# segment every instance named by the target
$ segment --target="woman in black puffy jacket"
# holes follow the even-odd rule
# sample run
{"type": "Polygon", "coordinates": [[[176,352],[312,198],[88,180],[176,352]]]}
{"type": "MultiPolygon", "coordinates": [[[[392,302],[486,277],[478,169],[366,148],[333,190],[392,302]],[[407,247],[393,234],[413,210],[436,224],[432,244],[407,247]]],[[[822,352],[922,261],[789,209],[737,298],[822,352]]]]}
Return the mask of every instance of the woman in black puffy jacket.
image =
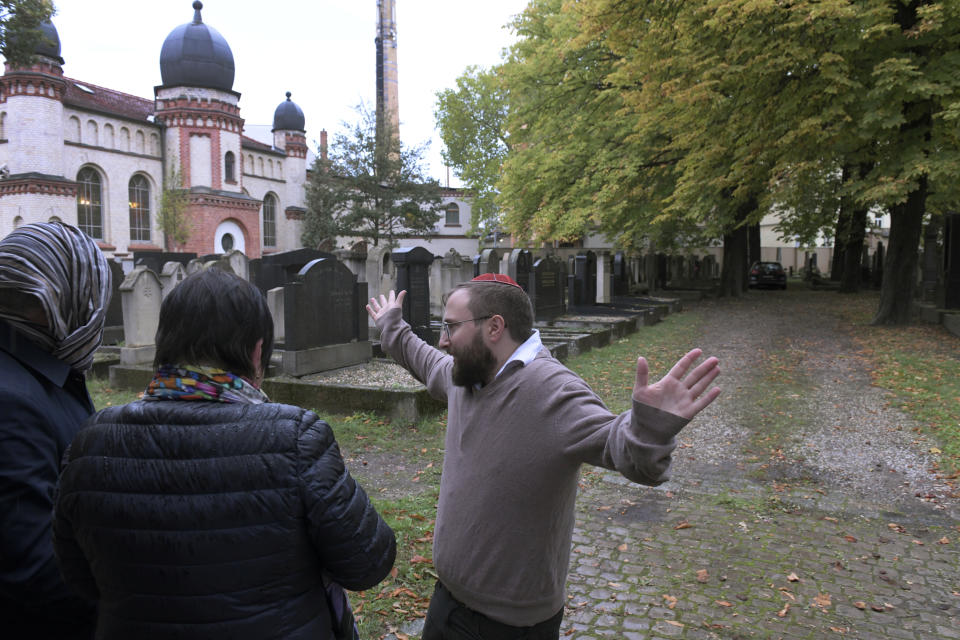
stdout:
{"type": "Polygon", "coordinates": [[[65,581],[85,595],[100,600],[96,637],[144,640],[152,638],[352,638],[356,631],[340,585],[355,591],[373,587],[390,572],[396,553],[394,534],[347,471],[330,427],[309,410],[270,402],[258,388],[270,359],[274,327],[263,296],[253,285],[231,274],[210,268],[186,278],[163,301],[157,335],[156,372],[142,400],[96,413],[74,440],[65,457],[54,512],[54,544],[65,581]]]}

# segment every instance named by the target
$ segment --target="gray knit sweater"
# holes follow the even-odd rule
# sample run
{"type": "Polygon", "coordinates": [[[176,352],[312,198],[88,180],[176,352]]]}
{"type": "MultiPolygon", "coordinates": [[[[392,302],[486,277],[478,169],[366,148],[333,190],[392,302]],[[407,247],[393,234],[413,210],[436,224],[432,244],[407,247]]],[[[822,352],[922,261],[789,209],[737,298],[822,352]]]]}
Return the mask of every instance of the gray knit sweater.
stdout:
{"type": "Polygon", "coordinates": [[[632,410],[614,416],[583,380],[542,349],[529,365],[513,362],[490,384],[478,390],[454,385],[451,377],[452,357],[426,344],[413,334],[398,309],[392,309],[378,320],[384,350],[426,385],[430,395],[448,402],[448,423],[434,543],[434,564],[440,579],[459,601],[491,618],[515,626],[531,626],[552,616],[564,605],[564,587],[569,561],[579,467],[584,463],[617,470],[632,481],[652,486],[665,482],[676,435],[689,420],[634,402],[632,410]]]}

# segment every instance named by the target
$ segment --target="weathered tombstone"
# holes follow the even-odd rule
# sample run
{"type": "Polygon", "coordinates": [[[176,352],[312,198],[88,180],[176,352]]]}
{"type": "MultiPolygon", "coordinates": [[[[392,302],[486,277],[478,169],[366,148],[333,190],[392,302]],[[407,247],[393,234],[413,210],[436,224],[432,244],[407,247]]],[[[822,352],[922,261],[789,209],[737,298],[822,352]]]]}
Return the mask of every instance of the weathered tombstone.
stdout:
{"type": "Polygon", "coordinates": [[[186,266],[186,272],[188,276],[199,271],[203,269],[203,262],[199,258],[196,258],[189,260],[186,266]]]}
{"type": "Polygon", "coordinates": [[[120,289],[122,299],[124,334],[124,345],[121,349],[121,363],[125,365],[134,365],[152,362],[155,352],[155,336],[157,331],[162,294],[162,287],[158,276],[151,270],[145,267],[135,267],[122,283],[120,289]]]}
{"type": "Polygon", "coordinates": [[[180,283],[186,276],[186,269],[184,264],[175,261],[171,261],[164,264],[159,277],[162,288],[162,298],[166,298],[176,285],[180,283]]]}
{"type": "Polygon", "coordinates": [[[525,249],[514,249],[509,256],[508,264],[509,266],[507,275],[519,284],[523,289],[529,293],[530,276],[533,265],[533,260],[531,252],[525,249]]]}
{"type": "MultiPolygon", "coordinates": [[[[395,283],[392,271],[393,267],[390,261],[390,248],[383,246],[375,246],[367,249],[367,253],[365,265],[365,280],[368,285],[368,293],[370,297],[376,297],[392,289],[395,283]]],[[[374,326],[371,318],[370,325],[374,326]]]]}
{"type": "Polygon", "coordinates": [[[346,266],[352,272],[357,275],[358,281],[367,282],[366,264],[368,252],[366,241],[355,242],[350,248],[336,250],[333,252],[337,259],[346,266]]]}
{"type": "Polygon", "coordinates": [[[239,275],[234,272],[232,263],[223,255],[214,258],[203,263],[201,268],[206,269],[215,268],[235,275],[239,275]]]}
{"type": "Polygon", "coordinates": [[[473,270],[473,277],[476,277],[480,275],[480,268],[481,256],[478,254],[473,256],[472,260],[473,270]]]}
{"type": "Polygon", "coordinates": [[[422,247],[412,247],[392,250],[391,258],[397,270],[396,291],[407,290],[403,303],[403,317],[410,325],[414,333],[430,344],[435,343],[430,326],[430,306],[429,269],[434,259],[434,254],[422,247]]]}
{"type": "Polygon", "coordinates": [[[480,253],[479,269],[476,275],[480,275],[486,273],[500,273],[500,255],[498,249],[485,249],[480,253]]]}
{"type": "Polygon", "coordinates": [[[320,258],[307,263],[297,275],[296,281],[283,284],[284,348],[281,356],[283,373],[298,376],[360,363],[370,360],[372,350],[368,338],[365,305],[367,301],[367,283],[358,283],[355,275],[335,258],[320,258]]]}
{"type": "Polygon", "coordinates": [[[249,260],[244,253],[236,249],[226,252],[223,258],[230,266],[233,273],[245,280],[249,281],[249,260]]]}
{"type": "Polygon", "coordinates": [[[533,307],[536,321],[551,321],[565,312],[564,293],[566,277],[563,261],[552,255],[537,260],[533,265],[529,283],[530,287],[528,291],[533,307]]]}
{"type": "Polygon", "coordinates": [[[944,307],[948,309],[960,309],[960,214],[953,213],[945,215],[944,240],[944,286],[945,292],[944,307]]]}
{"type": "Polygon", "coordinates": [[[266,297],[268,307],[270,311],[274,327],[274,343],[278,345],[285,345],[284,300],[284,291],[283,287],[277,287],[267,291],[266,297]]]}

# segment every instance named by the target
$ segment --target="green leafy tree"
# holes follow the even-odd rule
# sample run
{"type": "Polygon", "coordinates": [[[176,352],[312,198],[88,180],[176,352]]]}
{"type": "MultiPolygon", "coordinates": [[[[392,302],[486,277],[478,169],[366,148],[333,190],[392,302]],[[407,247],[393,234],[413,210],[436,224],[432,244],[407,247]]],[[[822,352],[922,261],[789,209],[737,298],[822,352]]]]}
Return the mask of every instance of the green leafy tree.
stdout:
{"type": "Polygon", "coordinates": [[[498,192],[497,184],[501,174],[501,167],[510,149],[506,128],[508,98],[498,68],[486,70],[471,65],[456,81],[456,89],[446,89],[437,93],[437,104],[435,116],[445,147],[442,153],[445,161],[462,181],[471,194],[472,229],[480,234],[495,229],[499,223],[495,199],[498,192]]]}
{"type": "Polygon", "coordinates": [[[187,190],[183,188],[182,176],[178,168],[172,168],[162,190],[159,210],[157,214],[157,222],[164,237],[164,246],[166,250],[172,250],[185,244],[189,239],[191,232],[191,228],[187,213],[189,201],[189,195],[187,190]]]}
{"type": "Polygon", "coordinates": [[[38,28],[42,22],[49,20],[55,11],[51,0],[0,0],[0,50],[7,62],[15,66],[27,64],[31,61],[34,52],[42,37],[38,28]]]}
{"type": "Polygon", "coordinates": [[[357,237],[371,241],[374,246],[384,241],[392,245],[399,236],[422,236],[431,232],[441,215],[441,199],[440,184],[427,177],[422,166],[426,146],[406,147],[393,134],[378,131],[375,113],[361,106],[357,109],[360,119],[335,136],[328,159],[318,158],[308,178],[307,193],[307,210],[302,241],[307,246],[317,246],[326,239],[342,236],[357,237]]]}

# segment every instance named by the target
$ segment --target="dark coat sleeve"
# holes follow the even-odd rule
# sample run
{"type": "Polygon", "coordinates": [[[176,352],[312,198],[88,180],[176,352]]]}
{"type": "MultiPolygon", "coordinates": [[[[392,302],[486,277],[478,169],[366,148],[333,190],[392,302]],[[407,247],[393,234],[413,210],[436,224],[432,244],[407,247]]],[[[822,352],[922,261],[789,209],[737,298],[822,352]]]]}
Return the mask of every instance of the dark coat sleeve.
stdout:
{"type": "Polygon", "coordinates": [[[364,590],[374,586],[386,577],[393,565],[396,554],[395,533],[378,514],[364,491],[346,469],[330,426],[310,411],[304,417],[299,443],[299,473],[302,498],[306,507],[307,526],[324,570],[334,580],[346,588],[353,590],[364,590]]]}
{"type": "MultiPolygon", "coordinates": [[[[0,564],[0,596],[30,607],[75,599],[76,595],[64,583],[55,559],[51,539],[51,513],[61,454],[69,441],[69,432],[79,428],[78,409],[72,406],[70,397],[59,397],[55,389],[45,394],[41,384],[20,369],[20,379],[5,379],[0,388],[0,546],[2,553],[0,564]]],[[[9,368],[3,368],[4,377],[12,372],[9,368]]]]}

